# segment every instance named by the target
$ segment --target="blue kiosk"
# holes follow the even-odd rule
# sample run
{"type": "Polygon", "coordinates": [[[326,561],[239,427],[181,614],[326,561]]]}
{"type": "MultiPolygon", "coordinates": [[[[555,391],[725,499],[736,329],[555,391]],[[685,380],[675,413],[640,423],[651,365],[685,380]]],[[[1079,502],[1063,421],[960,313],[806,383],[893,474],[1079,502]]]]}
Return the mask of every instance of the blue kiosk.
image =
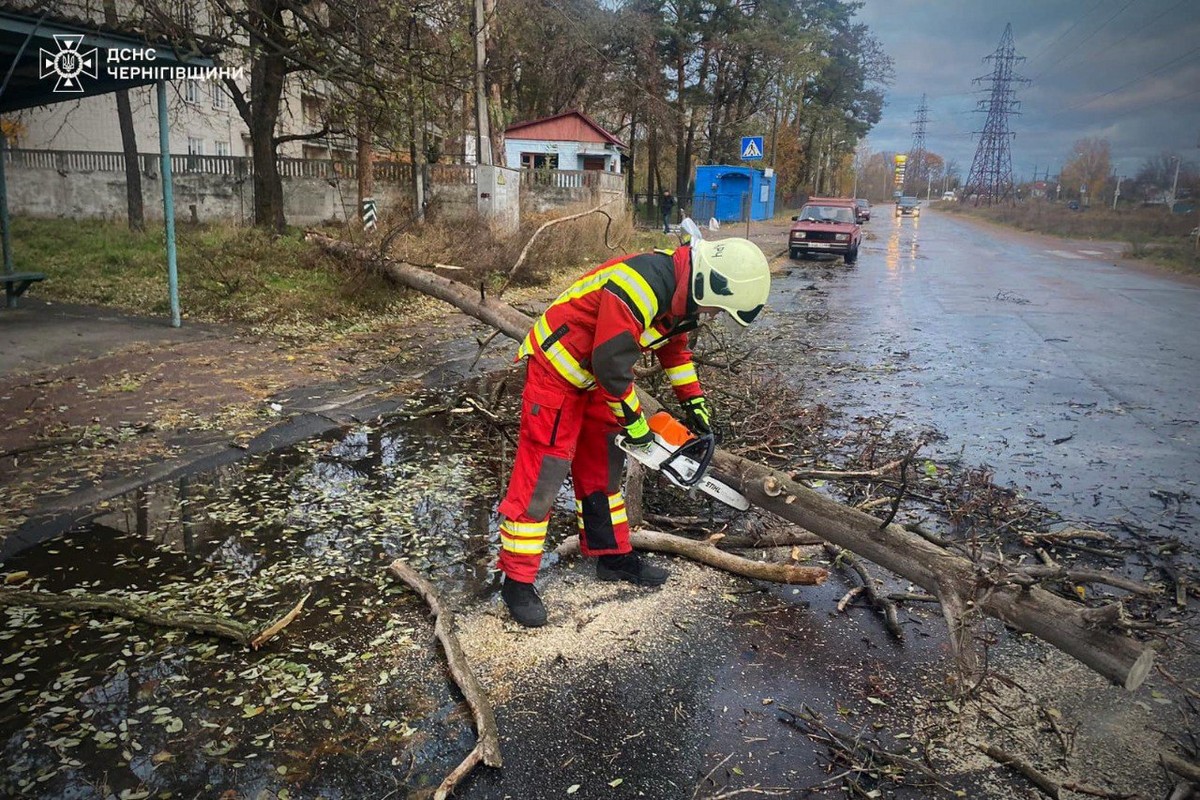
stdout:
{"type": "Polygon", "coordinates": [[[699,223],[714,218],[721,222],[746,222],[748,212],[750,220],[765,220],[774,217],[775,185],[776,179],[774,175],[767,177],[763,171],[755,168],[724,165],[712,165],[696,167],[694,198],[691,214],[699,223]]]}

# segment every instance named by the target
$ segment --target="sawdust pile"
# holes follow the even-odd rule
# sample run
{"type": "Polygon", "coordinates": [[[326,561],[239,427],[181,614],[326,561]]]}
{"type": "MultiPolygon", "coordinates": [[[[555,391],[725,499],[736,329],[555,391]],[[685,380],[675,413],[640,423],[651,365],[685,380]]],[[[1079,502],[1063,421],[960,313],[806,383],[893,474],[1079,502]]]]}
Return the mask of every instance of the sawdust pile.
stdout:
{"type": "Polygon", "coordinates": [[[458,635],[473,668],[495,704],[507,703],[515,687],[528,685],[526,678],[537,671],[564,665],[583,666],[627,660],[668,659],[695,634],[691,633],[723,601],[722,595],[734,582],[732,576],[686,561],[650,557],[671,570],[670,580],[661,588],[649,589],[623,584],[596,581],[591,560],[573,559],[544,570],[537,586],[549,612],[549,623],[541,629],[525,629],[512,622],[498,597],[458,620],[458,635]]]}

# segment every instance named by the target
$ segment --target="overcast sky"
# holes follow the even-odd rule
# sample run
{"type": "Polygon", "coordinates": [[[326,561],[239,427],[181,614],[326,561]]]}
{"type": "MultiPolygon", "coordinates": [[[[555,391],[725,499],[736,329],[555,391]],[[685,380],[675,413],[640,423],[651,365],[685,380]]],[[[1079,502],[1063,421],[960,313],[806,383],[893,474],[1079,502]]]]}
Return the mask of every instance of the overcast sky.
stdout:
{"type": "Polygon", "coordinates": [[[1012,24],[1017,53],[1028,59],[1017,64],[1014,72],[1032,80],[1028,86],[1017,86],[1021,115],[1010,117],[1012,163],[1016,180],[1027,179],[1034,171],[1055,173],[1071,153],[1073,143],[1081,137],[1103,137],[1111,144],[1114,173],[1133,175],[1146,158],[1167,150],[1200,163],[1200,0],[867,0],[857,19],[867,24],[894,61],[895,81],[888,89],[882,121],[870,132],[867,143],[872,150],[907,151],[912,143],[913,121],[922,93],[928,94],[927,150],[957,160],[964,180],[975,152],[986,113],[970,113],[984,94],[973,93],[971,78],[991,74],[991,63],[980,60],[997,48],[1007,22],[1012,24]]]}

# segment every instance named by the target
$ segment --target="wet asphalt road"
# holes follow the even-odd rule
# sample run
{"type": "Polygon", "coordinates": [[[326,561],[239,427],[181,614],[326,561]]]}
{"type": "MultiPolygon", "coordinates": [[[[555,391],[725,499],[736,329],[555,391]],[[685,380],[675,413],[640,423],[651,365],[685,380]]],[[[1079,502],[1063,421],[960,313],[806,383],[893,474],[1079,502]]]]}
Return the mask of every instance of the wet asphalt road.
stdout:
{"type": "Polygon", "coordinates": [[[870,222],[857,266],[847,267],[839,260],[793,262],[794,269],[773,288],[772,304],[783,313],[804,311],[813,321],[807,338],[831,355],[827,363],[867,366],[829,375],[808,375],[806,384],[814,398],[852,414],[898,414],[902,427],[935,427],[948,438],[937,446],[941,455],[961,454],[965,464],[992,466],[998,484],[1011,484],[1069,519],[1098,523],[1131,522],[1150,528],[1165,528],[1196,543],[1196,481],[1200,473],[1200,359],[1200,285],[1176,277],[1115,264],[1122,246],[1114,243],[1069,242],[1011,232],[926,209],[921,219],[896,219],[885,213],[870,222]]]}

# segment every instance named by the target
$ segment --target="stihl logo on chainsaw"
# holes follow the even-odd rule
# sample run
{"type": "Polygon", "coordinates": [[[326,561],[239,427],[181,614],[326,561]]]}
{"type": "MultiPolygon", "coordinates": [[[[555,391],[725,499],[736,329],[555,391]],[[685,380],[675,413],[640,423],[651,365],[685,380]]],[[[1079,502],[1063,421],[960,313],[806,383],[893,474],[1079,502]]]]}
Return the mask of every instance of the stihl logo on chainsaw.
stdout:
{"type": "Polygon", "coordinates": [[[706,474],[716,446],[713,434],[697,436],[667,412],[661,410],[647,420],[655,440],[646,447],[631,447],[622,433],[616,440],[621,449],[647,467],[665,475],[672,484],[685,489],[696,489],[738,510],[747,511],[751,505],[745,497],[724,483],[706,474]]]}

